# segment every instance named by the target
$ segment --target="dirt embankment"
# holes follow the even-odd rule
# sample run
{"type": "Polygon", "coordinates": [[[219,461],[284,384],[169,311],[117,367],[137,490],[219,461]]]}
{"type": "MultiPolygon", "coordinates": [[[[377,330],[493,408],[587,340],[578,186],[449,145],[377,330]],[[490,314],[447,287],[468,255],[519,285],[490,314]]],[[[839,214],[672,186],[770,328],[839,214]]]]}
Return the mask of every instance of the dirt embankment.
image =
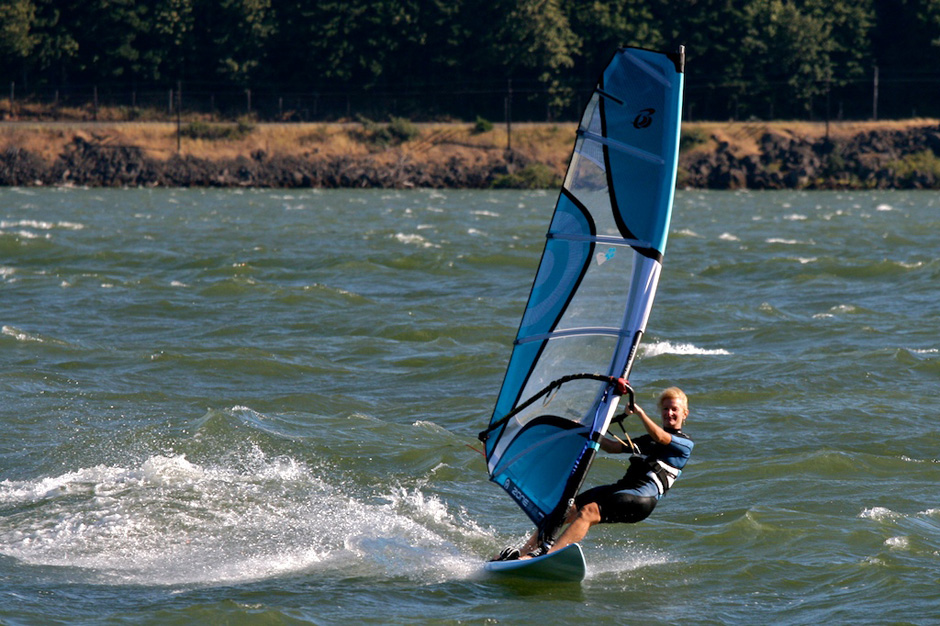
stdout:
{"type": "MultiPolygon", "coordinates": [[[[326,188],[451,188],[544,187],[560,185],[574,142],[574,124],[518,124],[478,132],[469,124],[418,124],[413,135],[397,139],[357,124],[273,124],[217,126],[214,133],[178,135],[176,125],[163,123],[4,123],[0,124],[0,185],[321,187],[326,188]]],[[[912,120],[903,122],[830,124],[827,135],[825,124],[795,123],[704,123],[684,125],[679,177],[679,188],[737,189],[940,188],[940,124],[932,120],[912,120]]]]}

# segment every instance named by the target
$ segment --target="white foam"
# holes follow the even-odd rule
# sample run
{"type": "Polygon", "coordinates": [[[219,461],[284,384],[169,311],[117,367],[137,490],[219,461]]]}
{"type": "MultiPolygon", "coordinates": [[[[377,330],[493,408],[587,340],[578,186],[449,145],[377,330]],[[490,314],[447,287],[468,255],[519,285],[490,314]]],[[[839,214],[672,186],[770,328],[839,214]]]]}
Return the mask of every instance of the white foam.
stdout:
{"type": "Polygon", "coordinates": [[[42,337],[37,336],[8,325],[5,325],[0,328],[0,333],[12,337],[18,341],[27,342],[36,342],[41,343],[44,341],[42,337]]]}
{"type": "Polygon", "coordinates": [[[86,568],[98,580],[107,584],[210,585],[250,581],[314,569],[380,570],[383,575],[444,579],[470,575],[478,569],[479,556],[460,550],[460,544],[489,542],[489,535],[474,524],[463,511],[453,511],[438,497],[424,493],[419,487],[390,486],[388,491],[364,496],[346,492],[342,479],[325,481],[317,470],[288,456],[268,456],[255,446],[218,466],[197,463],[181,455],[154,455],[131,467],[99,465],[44,478],[0,482],[0,504],[13,505],[0,520],[0,554],[34,565],[86,568]]]}
{"type": "Polygon", "coordinates": [[[439,248],[440,246],[432,243],[420,235],[416,234],[396,233],[393,238],[402,243],[408,245],[415,245],[426,248],[439,248]]]}
{"type": "Polygon", "coordinates": [[[644,357],[651,357],[666,354],[689,355],[731,355],[729,351],[722,349],[707,349],[698,347],[692,344],[674,344],[668,341],[654,342],[650,344],[641,344],[641,350],[644,357]]]}
{"type": "Polygon", "coordinates": [[[908,549],[910,545],[910,541],[908,537],[904,536],[897,536],[886,539],[884,543],[890,548],[895,549],[908,549]]]}
{"type": "Polygon", "coordinates": [[[860,513],[859,517],[865,519],[872,519],[878,521],[888,521],[900,518],[901,515],[885,507],[873,507],[871,508],[865,509],[860,513]]]}
{"type": "Polygon", "coordinates": [[[84,225],[79,223],[65,221],[57,222],[52,222],[30,219],[22,219],[20,220],[0,220],[0,228],[31,228],[37,230],[52,230],[56,228],[60,228],[68,230],[80,230],[84,229],[84,225]]]}

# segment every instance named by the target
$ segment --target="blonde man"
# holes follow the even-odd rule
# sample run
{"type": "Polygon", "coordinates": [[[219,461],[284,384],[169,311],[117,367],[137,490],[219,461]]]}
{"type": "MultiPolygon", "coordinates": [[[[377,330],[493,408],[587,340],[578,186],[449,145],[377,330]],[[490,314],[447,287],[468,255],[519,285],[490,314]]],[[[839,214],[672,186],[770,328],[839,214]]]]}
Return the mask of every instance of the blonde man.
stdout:
{"type": "Polygon", "coordinates": [[[633,449],[618,439],[601,438],[600,448],[609,454],[631,453],[630,464],[624,476],[614,484],[596,487],[579,494],[566,520],[569,526],[552,546],[539,546],[536,532],[521,549],[508,548],[499,555],[498,560],[510,560],[535,556],[555,551],[582,540],[593,525],[600,523],[637,523],[649,516],[658,501],[669,489],[680,475],[690,456],[694,445],[691,438],[680,430],[689,414],[687,396],[680,388],[670,387],[661,393],[658,403],[662,424],[655,423],[641,407],[635,405],[630,412],[637,415],[646,430],[645,434],[633,440],[633,449]]]}

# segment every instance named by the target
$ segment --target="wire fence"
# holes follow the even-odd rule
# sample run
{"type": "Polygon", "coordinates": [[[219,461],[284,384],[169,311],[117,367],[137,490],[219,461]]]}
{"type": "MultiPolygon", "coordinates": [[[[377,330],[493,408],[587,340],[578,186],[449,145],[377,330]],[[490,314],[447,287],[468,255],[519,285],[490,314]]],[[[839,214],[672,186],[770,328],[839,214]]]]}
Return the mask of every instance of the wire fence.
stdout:
{"type": "MultiPolygon", "coordinates": [[[[405,90],[307,91],[294,87],[172,83],[167,85],[74,85],[25,90],[11,82],[5,98],[0,98],[0,114],[5,120],[160,121],[201,119],[223,121],[248,118],[264,122],[320,122],[353,121],[364,118],[383,122],[395,116],[416,121],[474,121],[478,119],[542,122],[576,121],[593,85],[587,83],[566,87],[568,104],[559,105],[559,94],[534,83],[508,81],[500,83],[423,86],[405,90]]],[[[785,83],[765,85],[756,93],[751,83],[712,83],[690,74],[687,78],[683,117],[688,121],[731,120],[864,120],[921,118],[940,118],[940,74],[914,75],[875,70],[868,77],[840,84],[819,84],[812,99],[795,100],[785,83]]]]}

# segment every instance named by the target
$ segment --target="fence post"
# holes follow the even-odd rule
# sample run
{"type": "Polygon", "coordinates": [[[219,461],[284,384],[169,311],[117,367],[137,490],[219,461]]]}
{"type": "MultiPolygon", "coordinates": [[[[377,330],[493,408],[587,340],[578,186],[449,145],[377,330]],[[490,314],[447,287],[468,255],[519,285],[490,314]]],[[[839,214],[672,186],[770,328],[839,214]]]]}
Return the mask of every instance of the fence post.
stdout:
{"type": "Polygon", "coordinates": [[[879,75],[879,68],[876,64],[874,67],[873,88],[873,102],[872,111],[873,109],[872,117],[873,121],[877,121],[878,117],[878,111],[877,113],[878,103],[879,75]]]}
{"type": "Polygon", "coordinates": [[[252,108],[251,103],[251,89],[249,88],[245,90],[246,95],[247,107],[247,112],[249,116],[251,113],[252,108]]]}
{"type": "Polygon", "coordinates": [[[511,113],[512,89],[511,78],[507,80],[507,94],[504,103],[504,110],[507,132],[507,151],[511,153],[511,113]]]}
{"type": "Polygon", "coordinates": [[[98,93],[97,86],[93,86],[93,120],[96,121],[98,120],[98,93]]]}
{"type": "Polygon", "coordinates": [[[177,128],[177,152],[180,153],[181,149],[181,81],[177,81],[177,86],[176,98],[177,128]]]}
{"type": "Polygon", "coordinates": [[[15,109],[14,105],[15,91],[15,81],[11,81],[10,86],[10,114],[11,118],[15,117],[15,109]]]}

